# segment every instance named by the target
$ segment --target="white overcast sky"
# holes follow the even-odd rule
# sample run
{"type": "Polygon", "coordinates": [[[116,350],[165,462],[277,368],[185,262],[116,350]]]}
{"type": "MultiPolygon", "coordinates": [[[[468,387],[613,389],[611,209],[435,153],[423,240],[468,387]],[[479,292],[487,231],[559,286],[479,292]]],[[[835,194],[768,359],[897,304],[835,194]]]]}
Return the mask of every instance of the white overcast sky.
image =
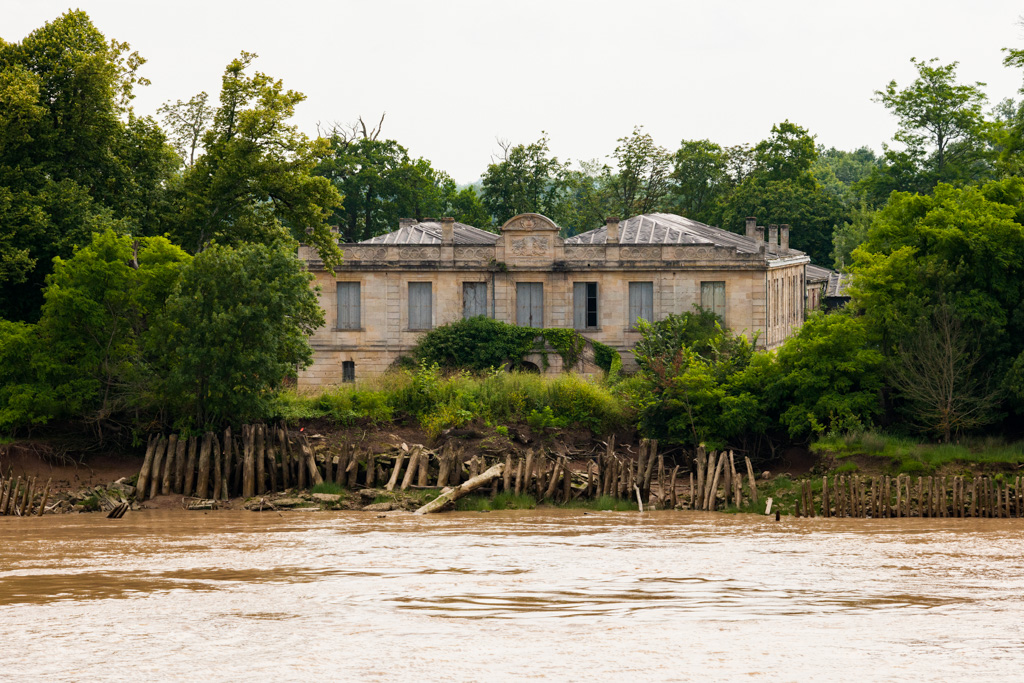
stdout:
{"type": "MultiPolygon", "coordinates": [[[[148,60],[141,73],[153,82],[134,100],[137,113],[152,114],[163,101],[186,98],[203,89],[215,95],[223,67],[243,49],[260,55],[255,67],[307,95],[295,122],[311,135],[321,123],[375,120],[385,111],[384,133],[464,183],[477,179],[498,149],[496,138],[528,143],[547,131],[555,155],[576,160],[606,157],[635,124],[642,124],[660,144],[674,150],[682,139],[708,138],[724,145],[763,140],[773,123],[788,119],[807,127],[823,145],[851,149],[865,144],[878,151],[895,130],[895,121],[871,96],[894,77],[901,85],[914,79],[910,57],[959,61],[961,82],[986,81],[991,104],[1016,93],[1023,75],[1002,65],[1001,47],[1024,47],[1023,3],[1000,0],[859,0],[839,3],[820,0],[585,1],[539,0],[472,1],[386,0],[197,1],[93,0],[79,5],[107,37],[127,41],[148,60]]],[[[0,0],[0,36],[13,43],[68,9],[67,3],[48,0],[0,0]]]]}

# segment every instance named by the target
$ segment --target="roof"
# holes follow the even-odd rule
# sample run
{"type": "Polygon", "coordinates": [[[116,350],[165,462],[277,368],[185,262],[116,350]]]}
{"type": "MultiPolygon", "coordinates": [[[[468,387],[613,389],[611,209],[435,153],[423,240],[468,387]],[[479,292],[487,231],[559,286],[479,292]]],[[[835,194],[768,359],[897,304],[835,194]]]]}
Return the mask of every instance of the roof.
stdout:
{"type": "Polygon", "coordinates": [[[806,266],[805,274],[807,282],[825,282],[829,280],[830,276],[836,274],[835,271],[809,263],[806,266]]]}
{"type": "MultiPolygon", "coordinates": [[[[359,242],[359,244],[441,244],[441,224],[435,220],[403,225],[396,231],[381,235],[359,242]]],[[[498,239],[499,235],[465,224],[454,222],[454,244],[459,245],[494,245],[498,239]]]]}
{"type": "Polygon", "coordinates": [[[847,292],[847,288],[850,282],[850,275],[845,273],[838,273],[834,272],[830,274],[826,287],[825,294],[825,298],[849,298],[850,296],[847,292]]]}
{"type": "MultiPolygon", "coordinates": [[[[661,213],[652,213],[633,217],[619,223],[619,244],[684,244],[707,245],[732,248],[741,253],[755,254],[759,252],[756,241],[743,235],[701,223],[678,215],[661,213]]],[[[607,225],[569,238],[565,244],[605,244],[607,240],[607,225]]],[[[788,256],[800,256],[804,253],[790,248],[788,256]]]]}

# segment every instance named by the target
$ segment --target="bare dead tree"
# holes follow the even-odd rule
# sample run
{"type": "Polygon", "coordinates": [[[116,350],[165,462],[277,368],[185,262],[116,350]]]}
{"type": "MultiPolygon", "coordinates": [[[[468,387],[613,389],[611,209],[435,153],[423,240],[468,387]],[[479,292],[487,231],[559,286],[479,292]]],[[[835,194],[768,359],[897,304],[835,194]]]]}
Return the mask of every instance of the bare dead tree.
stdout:
{"type": "Polygon", "coordinates": [[[980,357],[969,332],[963,328],[962,322],[946,304],[940,304],[934,311],[930,319],[926,320],[900,345],[892,366],[892,382],[907,401],[911,420],[919,426],[938,435],[948,444],[955,435],[991,422],[998,403],[998,391],[989,379],[979,372],[980,357]]]}

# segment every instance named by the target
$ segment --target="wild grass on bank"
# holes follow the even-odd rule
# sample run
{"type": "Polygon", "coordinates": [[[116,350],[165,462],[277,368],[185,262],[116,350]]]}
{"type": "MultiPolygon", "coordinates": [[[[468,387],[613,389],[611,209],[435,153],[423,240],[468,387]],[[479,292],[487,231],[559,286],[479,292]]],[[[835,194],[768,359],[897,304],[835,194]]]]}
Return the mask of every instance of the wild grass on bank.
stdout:
{"type": "Polygon", "coordinates": [[[537,505],[536,499],[531,495],[506,492],[496,495],[493,499],[483,495],[473,495],[457,500],[455,504],[457,511],[481,511],[504,510],[535,509],[537,505]]]}
{"type": "MultiPolygon", "coordinates": [[[[1024,465],[1024,443],[1008,443],[996,437],[966,438],[955,444],[928,444],[909,437],[875,432],[857,432],[844,435],[823,438],[812,445],[812,451],[819,455],[830,454],[839,459],[848,459],[858,455],[881,459],[892,474],[929,475],[946,465],[1024,465]]],[[[841,463],[837,469],[847,466],[849,471],[856,471],[856,464],[841,463]]]]}
{"type": "Polygon", "coordinates": [[[432,438],[447,429],[460,426],[476,418],[495,423],[529,422],[534,429],[584,427],[599,435],[626,425],[630,417],[628,402],[602,384],[574,374],[545,377],[536,374],[515,372],[496,372],[474,375],[465,372],[444,374],[435,366],[422,366],[415,371],[397,370],[365,383],[335,387],[318,394],[307,394],[291,391],[282,394],[275,408],[278,416],[286,420],[326,418],[343,425],[365,420],[379,425],[403,416],[415,419],[432,438]]]}

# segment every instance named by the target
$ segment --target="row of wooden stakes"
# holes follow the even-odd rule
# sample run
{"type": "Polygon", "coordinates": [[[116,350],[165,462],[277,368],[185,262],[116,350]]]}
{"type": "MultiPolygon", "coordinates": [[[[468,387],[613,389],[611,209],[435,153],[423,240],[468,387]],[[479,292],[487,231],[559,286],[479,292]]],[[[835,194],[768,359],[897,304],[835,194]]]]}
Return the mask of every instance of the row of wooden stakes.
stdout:
{"type": "Polygon", "coordinates": [[[909,475],[865,477],[837,475],[831,478],[822,476],[821,491],[815,491],[812,481],[804,480],[801,484],[794,514],[801,516],[890,518],[895,517],[1015,518],[1024,517],[1024,491],[1020,475],[1010,481],[984,476],[968,480],[964,476],[944,477],[917,477],[916,481],[909,475]]]}
{"type": "Polygon", "coordinates": [[[235,496],[250,497],[283,490],[296,486],[303,488],[323,481],[314,451],[306,437],[289,434],[283,425],[270,425],[242,425],[241,437],[234,437],[229,426],[221,436],[209,431],[201,437],[186,437],[173,434],[168,437],[157,435],[151,436],[137,482],[136,500],[140,501],[160,495],[179,494],[203,499],[226,500],[235,496]]]}
{"type": "Polygon", "coordinates": [[[6,482],[0,481],[0,516],[27,516],[34,515],[41,516],[46,510],[46,504],[49,498],[52,479],[48,479],[45,488],[37,489],[37,482],[35,476],[22,481],[21,477],[9,476],[6,482]]]}

